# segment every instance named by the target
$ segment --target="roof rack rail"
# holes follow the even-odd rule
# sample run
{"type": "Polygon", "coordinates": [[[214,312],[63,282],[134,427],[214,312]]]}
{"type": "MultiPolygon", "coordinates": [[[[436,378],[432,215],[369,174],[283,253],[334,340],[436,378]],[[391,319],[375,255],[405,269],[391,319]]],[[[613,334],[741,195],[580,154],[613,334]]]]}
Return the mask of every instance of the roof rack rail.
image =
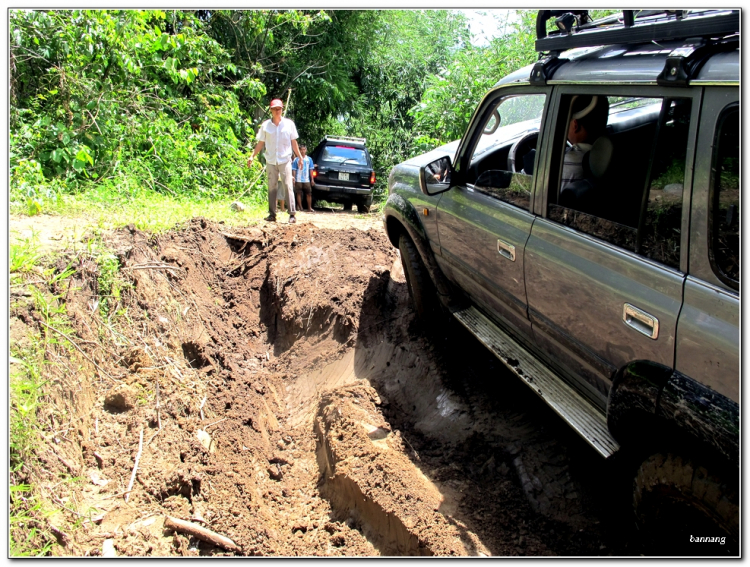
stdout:
{"type": "Polygon", "coordinates": [[[366,144],[366,139],[364,138],[344,136],[331,136],[325,135],[322,141],[333,141],[350,142],[360,143],[364,145],[366,144]]]}
{"type": "Polygon", "coordinates": [[[740,29],[740,15],[738,10],[716,10],[694,13],[684,10],[663,11],[653,10],[622,10],[622,20],[609,17],[592,23],[586,10],[540,10],[537,15],[535,48],[537,52],[557,53],[574,48],[621,44],[645,43],[679,39],[719,37],[737,33],[740,29]],[[561,31],[547,35],[546,22],[554,16],[561,31]]]}

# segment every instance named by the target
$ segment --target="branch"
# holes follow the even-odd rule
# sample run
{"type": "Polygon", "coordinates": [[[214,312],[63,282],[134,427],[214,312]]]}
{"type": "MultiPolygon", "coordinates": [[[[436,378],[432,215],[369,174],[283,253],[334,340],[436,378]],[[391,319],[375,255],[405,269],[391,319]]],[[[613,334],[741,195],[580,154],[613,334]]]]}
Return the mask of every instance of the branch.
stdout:
{"type": "Polygon", "coordinates": [[[241,548],[235,544],[232,540],[208,529],[193,523],[184,521],[167,515],[164,525],[167,528],[184,533],[228,550],[236,552],[240,552],[241,548]]]}
{"type": "Polygon", "coordinates": [[[129,498],[130,493],[132,489],[142,451],[143,445],[143,426],[140,431],[139,447],[138,452],[135,458],[134,466],[124,500],[127,502],[129,498]]]}

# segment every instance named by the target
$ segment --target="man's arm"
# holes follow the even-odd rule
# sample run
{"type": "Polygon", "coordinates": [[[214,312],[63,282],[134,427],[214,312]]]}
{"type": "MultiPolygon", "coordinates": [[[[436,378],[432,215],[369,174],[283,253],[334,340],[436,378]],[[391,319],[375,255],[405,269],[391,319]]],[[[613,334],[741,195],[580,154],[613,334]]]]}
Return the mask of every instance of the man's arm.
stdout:
{"type": "Polygon", "coordinates": [[[298,158],[302,159],[301,153],[299,149],[298,144],[296,139],[292,139],[291,142],[292,148],[294,153],[298,158]]]}
{"type": "Polygon", "coordinates": [[[259,141],[256,145],[251,155],[248,159],[247,164],[248,167],[250,167],[256,155],[262,151],[265,145],[265,141],[259,141]]]}

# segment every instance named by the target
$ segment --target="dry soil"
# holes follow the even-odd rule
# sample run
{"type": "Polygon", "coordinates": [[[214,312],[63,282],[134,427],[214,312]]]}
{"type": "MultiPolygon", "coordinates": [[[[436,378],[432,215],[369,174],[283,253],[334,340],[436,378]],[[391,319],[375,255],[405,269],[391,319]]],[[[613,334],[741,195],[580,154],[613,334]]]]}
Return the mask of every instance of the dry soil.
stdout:
{"type": "MultiPolygon", "coordinates": [[[[472,556],[583,556],[639,554],[608,463],[604,462],[480,345],[450,322],[426,334],[414,318],[397,249],[387,241],[379,216],[321,212],[299,215],[298,225],[264,223],[256,227],[232,228],[200,219],[158,237],[128,227],[104,235],[128,283],[109,317],[101,310],[101,268],[72,248],[58,250],[55,261],[60,271],[72,261],[76,272],[68,284],[48,290],[59,295],[72,322],[75,348],[53,349],[49,356],[60,358],[49,398],[68,413],[51,419],[44,444],[17,480],[41,485],[60,505],[71,529],[59,535],[53,554],[72,556],[384,556],[407,555],[472,556]],[[170,517],[210,531],[208,536],[173,527],[170,517]],[[84,479],[77,483],[60,483],[68,474],[84,479]]],[[[23,286],[11,289],[11,341],[21,341],[28,332],[45,333],[40,314],[23,286]]],[[[69,228],[60,227],[60,237],[47,242],[73,242],[69,228]]],[[[11,220],[11,231],[28,229],[20,219],[11,220]]]]}

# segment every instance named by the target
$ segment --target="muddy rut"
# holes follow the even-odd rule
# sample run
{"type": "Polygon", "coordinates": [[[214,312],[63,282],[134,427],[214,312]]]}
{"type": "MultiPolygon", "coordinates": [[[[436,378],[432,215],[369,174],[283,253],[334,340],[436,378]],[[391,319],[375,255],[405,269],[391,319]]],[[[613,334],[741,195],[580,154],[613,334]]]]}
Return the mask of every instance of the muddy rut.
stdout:
{"type": "MultiPolygon", "coordinates": [[[[233,229],[198,218],[183,228],[157,237],[130,228],[115,232],[110,242],[131,285],[119,298],[126,313],[115,322],[104,320],[97,308],[96,267],[79,264],[65,302],[81,345],[91,345],[80,376],[66,377],[84,394],[70,403],[76,424],[27,470],[27,481],[53,486],[64,472],[85,479],[60,498],[66,508],[88,519],[53,550],[57,555],[186,556],[393,556],[630,555],[639,553],[618,493],[613,490],[614,466],[601,460],[487,351],[450,321],[425,334],[412,312],[398,254],[380,229],[322,229],[306,223],[233,229]],[[232,541],[230,546],[173,528],[167,517],[190,522],[232,541]],[[138,467],[128,490],[137,456],[138,467]]],[[[11,309],[11,327],[39,325],[32,309],[16,301],[11,309]]]]}

